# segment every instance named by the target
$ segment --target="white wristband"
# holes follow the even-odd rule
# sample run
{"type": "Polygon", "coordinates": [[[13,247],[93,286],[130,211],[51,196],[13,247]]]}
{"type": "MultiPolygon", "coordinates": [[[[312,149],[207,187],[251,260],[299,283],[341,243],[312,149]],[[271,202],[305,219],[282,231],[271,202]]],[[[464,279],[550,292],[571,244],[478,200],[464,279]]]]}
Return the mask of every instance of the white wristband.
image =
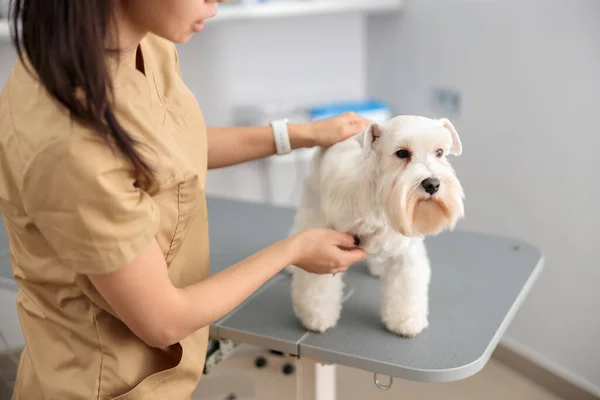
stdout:
{"type": "Polygon", "coordinates": [[[288,130],[288,119],[281,119],[277,120],[271,121],[271,125],[273,132],[276,149],[278,155],[283,155],[291,152],[291,147],[288,130]]]}

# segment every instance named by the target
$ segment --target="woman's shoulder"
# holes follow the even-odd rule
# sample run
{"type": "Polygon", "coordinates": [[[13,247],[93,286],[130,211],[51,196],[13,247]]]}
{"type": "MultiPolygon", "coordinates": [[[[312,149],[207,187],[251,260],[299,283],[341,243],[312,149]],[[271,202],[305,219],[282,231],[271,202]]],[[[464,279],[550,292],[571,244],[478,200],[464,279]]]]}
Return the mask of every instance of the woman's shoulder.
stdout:
{"type": "Polygon", "coordinates": [[[55,100],[41,83],[32,67],[17,59],[0,96],[0,140],[5,145],[12,143],[15,149],[4,149],[4,151],[18,151],[25,162],[48,144],[72,137],[72,132],[78,130],[77,124],[73,124],[69,115],[63,107],[55,100]]]}
{"type": "MultiPolygon", "coordinates": [[[[105,140],[90,127],[73,118],[65,107],[53,97],[38,79],[33,69],[29,68],[17,60],[5,85],[0,96],[0,154],[10,154],[13,159],[12,168],[19,169],[15,173],[22,176],[33,166],[36,159],[43,159],[51,165],[71,160],[83,163],[93,159],[97,161],[99,156],[103,155],[105,164],[110,164],[109,159],[117,161],[105,140]]],[[[118,110],[121,117],[130,111],[128,107],[121,105],[118,110]]],[[[136,104],[135,100],[124,104],[136,104]]],[[[147,115],[138,118],[143,120],[147,115]]]]}

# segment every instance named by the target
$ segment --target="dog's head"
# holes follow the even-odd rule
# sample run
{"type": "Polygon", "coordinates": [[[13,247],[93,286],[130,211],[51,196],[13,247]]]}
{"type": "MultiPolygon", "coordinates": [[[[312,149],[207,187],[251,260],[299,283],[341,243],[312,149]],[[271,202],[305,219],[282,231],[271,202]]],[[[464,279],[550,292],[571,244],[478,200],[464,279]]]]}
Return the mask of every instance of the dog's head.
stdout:
{"type": "Polygon", "coordinates": [[[378,194],[393,228],[406,236],[435,235],[446,229],[451,230],[464,214],[464,192],[447,157],[451,155],[458,156],[462,153],[462,145],[458,134],[451,122],[447,119],[433,119],[417,116],[398,116],[382,124],[373,122],[356,138],[362,149],[365,158],[373,157],[374,165],[373,172],[378,188],[378,194]]]}

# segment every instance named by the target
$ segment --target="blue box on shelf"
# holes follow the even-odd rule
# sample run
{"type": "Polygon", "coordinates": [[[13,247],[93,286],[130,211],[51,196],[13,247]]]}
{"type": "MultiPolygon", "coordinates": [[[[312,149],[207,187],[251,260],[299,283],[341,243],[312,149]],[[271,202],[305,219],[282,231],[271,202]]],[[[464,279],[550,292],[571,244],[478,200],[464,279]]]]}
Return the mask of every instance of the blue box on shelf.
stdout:
{"type": "Polygon", "coordinates": [[[378,122],[388,120],[391,116],[391,112],[389,107],[386,103],[373,99],[367,99],[363,100],[353,100],[325,103],[307,107],[307,113],[312,121],[319,120],[335,116],[347,112],[353,112],[364,117],[378,122]]]}

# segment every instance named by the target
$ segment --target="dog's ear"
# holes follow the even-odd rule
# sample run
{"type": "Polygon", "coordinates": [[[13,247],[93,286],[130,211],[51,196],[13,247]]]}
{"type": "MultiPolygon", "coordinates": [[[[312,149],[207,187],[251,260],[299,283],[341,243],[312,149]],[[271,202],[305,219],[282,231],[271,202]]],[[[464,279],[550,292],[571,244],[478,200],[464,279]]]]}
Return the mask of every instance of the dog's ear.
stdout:
{"type": "Polygon", "coordinates": [[[376,141],[381,135],[381,126],[376,122],[371,122],[366,128],[363,132],[356,136],[356,139],[362,149],[364,158],[368,158],[370,154],[372,147],[372,143],[376,141]]]}
{"type": "Polygon", "coordinates": [[[446,118],[442,118],[440,121],[443,127],[449,130],[451,134],[452,140],[452,146],[450,150],[450,155],[460,156],[462,153],[462,144],[458,134],[452,123],[446,118]]]}

